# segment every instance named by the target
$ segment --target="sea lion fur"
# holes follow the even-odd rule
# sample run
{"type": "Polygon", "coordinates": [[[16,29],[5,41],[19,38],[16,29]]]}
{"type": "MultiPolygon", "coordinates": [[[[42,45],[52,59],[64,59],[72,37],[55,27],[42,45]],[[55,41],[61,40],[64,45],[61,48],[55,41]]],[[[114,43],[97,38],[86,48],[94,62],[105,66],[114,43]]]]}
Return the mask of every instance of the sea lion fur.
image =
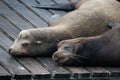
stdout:
{"type": "Polygon", "coordinates": [[[72,65],[85,66],[120,66],[120,24],[119,27],[117,27],[108,31],[105,33],[101,35],[92,37],[83,37],[74,39],[64,40],[60,42],[59,42],[58,46],[58,50],[53,54],[53,59],[60,64],[65,65],[74,66],[72,65]]]}
{"type": "Polygon", "coordinates": [[[83,3],[79,8],[71,12],[70,12],[64,16],[55,21],[50,27],[33,29],[30,29],[20,32],[20,34],[25,35],[24,38],[18,36],[18,37],[15,41],[13,45],[10,47],[9,52],[11,54],[17,56],[51,56],[57,49],[57,45],[59,41],[69,39],[76,38],[80,37],[93,36],[101,34],[105,32],[110,29],[106,26],[106,25],[111,22],[114,23],[120,23],[120,14],[119,16],[120,10],[120,4],[118,1],[114,0],[88,0],[88,1],[83,3]],[[39,42],[39,45],[36,44],[36,42],[39,42]],[[28,41],[31,43],[26,43],[26,41],[28,41]],[[24,52],[20,52],[23,50],[24,50],[24,52]],[[25,37],[26,36],[28,37],[25,37]],[[25,52],[27,53],[24,53],[25,52]]]}

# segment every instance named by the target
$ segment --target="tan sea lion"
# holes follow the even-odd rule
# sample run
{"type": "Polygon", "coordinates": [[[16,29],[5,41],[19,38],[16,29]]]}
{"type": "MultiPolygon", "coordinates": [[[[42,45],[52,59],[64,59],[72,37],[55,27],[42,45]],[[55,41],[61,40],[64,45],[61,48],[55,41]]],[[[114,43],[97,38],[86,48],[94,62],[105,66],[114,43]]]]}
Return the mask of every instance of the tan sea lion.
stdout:
{"type": "Polygon", "coordinates": [[[110,22],[115,23],[120,23],[120,4],[118,1],[114,0],[89,0],[83,4],[77,9],[71,12],[70,12],[64,16],[55,21],[50,27],[43,28],[31,29],[21,31],[18,37],[10,48],[8,52],[12,55],[19,56],[49,56],[53,54],[57,49],[57,45],[59,41],[67,39],[69,39],[86,36],[93,36],[98,35],[105,32],[110,29],[109,28],[105,26],[110,22]]]}
{"type": "Polygon", "coordinates": [[[53,59],[59,63],[65,65],[77,65],[81,66],[80,65],[84,66],[88,65],[86,66],[120,66],[120,24],[119,27],[117,27],[108,31],[105,33],[101,35],[92,37],[83,37],[74,39],[66,40],[61,41],[58,45],[58,51],[56,51],[53,55],[53,59]]]}

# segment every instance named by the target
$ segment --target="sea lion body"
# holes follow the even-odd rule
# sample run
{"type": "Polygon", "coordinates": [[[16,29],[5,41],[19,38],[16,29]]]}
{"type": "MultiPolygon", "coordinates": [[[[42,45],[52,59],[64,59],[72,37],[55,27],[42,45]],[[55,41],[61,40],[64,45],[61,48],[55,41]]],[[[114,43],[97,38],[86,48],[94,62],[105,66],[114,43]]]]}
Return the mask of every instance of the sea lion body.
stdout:
{"type": "Polygon", "coordinates": [[[84,66],[88,65],[86,66],[120,66],[120,26],[118,27],[117,27],[108,31],[105,33],[101,35],[92,37],[84,37],[73,39],[61,41],[58,46],[58,51],[56,51],[53,55],[53,59],[59,63],[65,65],[77,65],[81,66],[80,65],[84,66]]]}
{"type": "Polygon", "coordinates": [[[10,47],[9,52],[10,54],[18,56],[26,55],[27,56],[45,56],[52,55],[52,54],[57,48],[57,43],[62,40],[75,38],[80,37],[93,36],[98,35],[105,32],[110,29],[109,28],[105,26],[110,22],[115,23],[120,23],[120,14],[119,16],[120,10],[120,3],[115,0],[89,0],[83,4],[77,9],[71,12],[70,12],[64,16],[55,21],[50,27],[33,29],[29,29],[27,30],[21,31],[18,37],[15,41],[13,45],[10,47]]]}

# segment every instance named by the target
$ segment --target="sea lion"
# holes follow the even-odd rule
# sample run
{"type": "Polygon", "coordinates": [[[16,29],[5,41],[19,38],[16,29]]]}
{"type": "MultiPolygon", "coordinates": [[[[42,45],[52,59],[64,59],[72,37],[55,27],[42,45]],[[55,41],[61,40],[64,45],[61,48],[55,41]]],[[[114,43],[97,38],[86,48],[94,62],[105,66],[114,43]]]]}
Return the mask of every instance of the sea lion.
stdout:
{"type": "Polygon", "coordinates": [[[108,31],[105,33],[101,35],[92,37],[83,37],[74,39],[66,40],[61,41],[58,45],[58,50],[52,55],[54,56],[52,56],[54,60],[61,64],[66,65],[72,66],[73,65],[77,65],[81,66],[79,65],[86,66],[120,66],[120,24],[119,27],[117,27],[108,31]]]}
{"type": "Polygon", "coordinates": [[[10,48],[9,51],[10,54],[16,56],[50,56],[57,50],[57,46],[58,42],[62,40],[69,39],[86,36],[93,36],[101,34],[105,32],[110,29],[109,28],[105,26],[110,22],[115,23],[120,23],[120,17],[119,12],[120,14],[120,4],[118,1],[114,0],[89,0],[83,4],[77,9],[71,12],[70,12],[64,16],[55,21],[50,27],[43,28],[31,29],[21,31],[18,37],[10,48]]]}

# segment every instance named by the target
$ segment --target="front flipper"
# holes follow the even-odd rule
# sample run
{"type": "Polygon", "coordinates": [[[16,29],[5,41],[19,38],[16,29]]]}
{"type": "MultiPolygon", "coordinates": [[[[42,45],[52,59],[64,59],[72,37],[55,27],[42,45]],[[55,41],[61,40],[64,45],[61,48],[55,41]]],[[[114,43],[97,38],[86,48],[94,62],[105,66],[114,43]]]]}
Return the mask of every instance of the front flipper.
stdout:
{"type": "Polygon", "coordinates": [[[51,16],[49,20],[48,19],[48,24],[51,25],[57,20],[61,17],[60,15],[56,14],[52,16],[51,16]]]}
{"type": "Polygon", "coordinates": [[[117,25],[113,23],[108,23],[108,25],[107,26],[111,29],[115,27],[117,27],[117,25]]]}
{"type": "Polygon", "coordinates": [[[48,9],[61,10],[70,11],[75,10],[75,5],[76,7],[77,2],[73,2],[69,3],[61,3],[49,5],[41,5],[31,6],[33,7],[43,9],[48,9]]]}

